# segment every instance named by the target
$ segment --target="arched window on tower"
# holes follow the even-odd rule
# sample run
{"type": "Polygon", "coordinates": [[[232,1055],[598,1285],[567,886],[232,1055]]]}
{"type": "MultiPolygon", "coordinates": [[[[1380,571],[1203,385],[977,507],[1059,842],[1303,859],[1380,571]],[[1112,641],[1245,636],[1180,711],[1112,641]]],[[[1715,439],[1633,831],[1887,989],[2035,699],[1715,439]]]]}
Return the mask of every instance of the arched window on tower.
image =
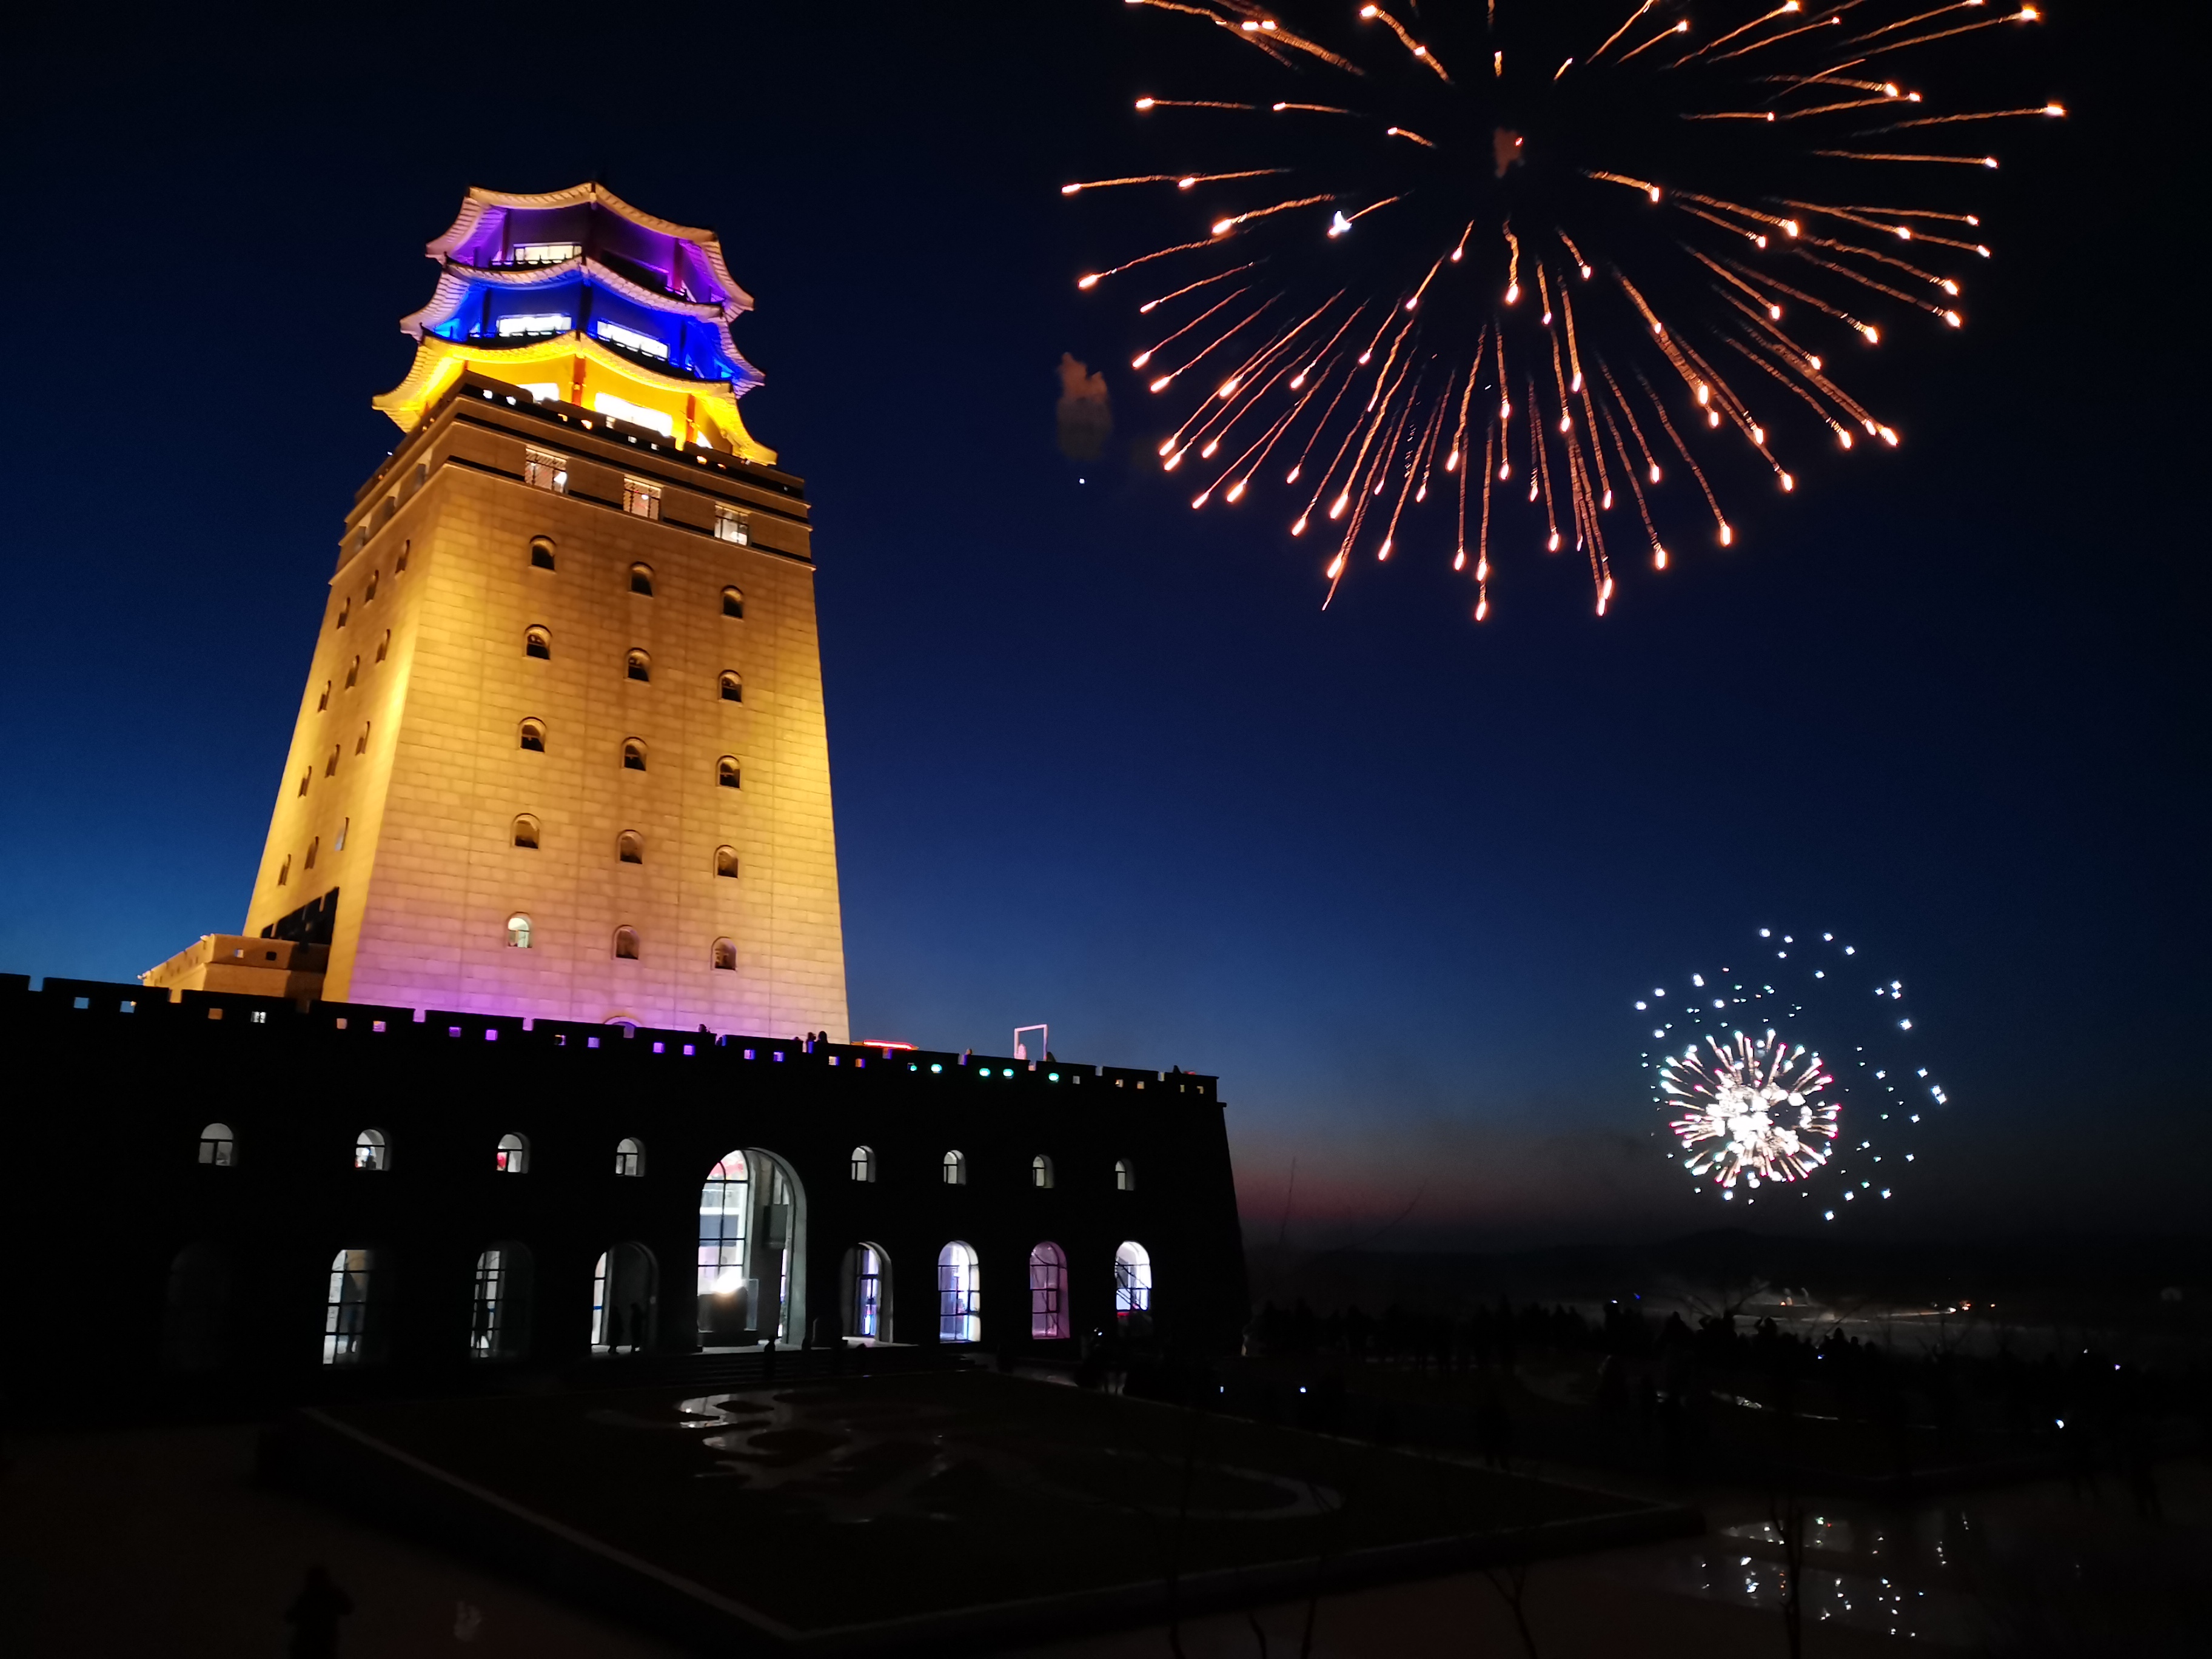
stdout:
{"type": "Polygon", "coordinates": [[[1051,1188],[1054,1183],[1054,1170],[1053,1162],[1048,1156],[1038,1154],[1032,1160],[1032,1185],[1038,1188],[1051,1188]]]}
{"type": "Polygon", "coordinates": [[[938,1260],[938,1285],[939,1301],[939,1341],[947,1343],[974,1343],[980,1340],[980,1265],[975,1251],[965,1243],[955,1241],[943,1248],[938,1260]]]}
{"type": "Polygon", "coordinates": [[[622,863],[641,865],[644,862],[644,841],[641,833],[634,830],[626,830],[618,836],[618,861],[622,863]]]}
{"type": "Polygon", "coordinates": [[[741,787],[741,774],[739,763],[735,757],[725,756],[717,762],[717,781],[720,786],[733,789],[741,787]]]}
{"type": "Polygon", "coordinates": [[[535,850],[539,847],[540,823],[533,815],[521,814],[514,820],[512,844],[516,848],[535,850]]]}
{"type": "Polygon", "coordinates": [[[517,1133],[509,1132],[500,1136],[495,1152],[495,1170],[501,1174],[520,1175],[528,1172],[530,1154],[529,1144],[526,1137],[517,1133]]]}
{"type": "Polygon", "coordinates": [[[353,689],[356,686],[361,662],[361,658],[357,655],[351,659],[343,682],[345,689],[353,689]]]}
{"type": "Polygon", "coordinates": [[[391,630],[387,629],[383,633],[374,653],[374,661],[380,663],[387,659],[392,635],[391,630]]]}
{"type": "Polygon", "coordinates": [[[720,690],[721,700],[735,702],[741,702],[743,699],[742,679],[736,671],[724,671],[720,677],[720,690]]]}
{"type": "Polygon", "coordinates": [[[877,1168],[876,1156],[872,1148],[865,1145],[854,1147],[850,1160],[850,1178],[857,1182],[872,1183],[876,1180],[877,1168]]]}
{"type": "Polygon", "coordinates": [[[534,625],[526,629],[526,657],[539,659],[550,659],[551,654],[550,631],[543,626],[534,625]]]}
{"type": "Polygon", "coordinates": [[[197,1161],[201,1164],[230,1168],[236,1161],[235,1139],[232,1130],[227,1124],[218,1121],[207,1124],[200,1133],[197,1161]]]}
{"type": "Polygon", "coordinates": [[[645,1172],[645,1150],[641,1141],[635,1138],[626,1137],[619,1140],[616,1150],[615,1173],[619,1177],[641,1177],[645,1172]]]}
{"type": "MultiPolygon", "coordinates": [[[[373,602],[376,596],[380,580],[380,573],[373,570],[367,582],[364,595],[364,604],[373,602]]],[[[387,510],[392,505],[387,501],[387,510]]]]}
{"type": "Polygon", "coordinates": [[[1152,1284],[1152,1271],[1148,1252],[1139,1243],[1126,1241],[1117,1248],[1115,1261],[1115,1313],[1119,1318],[1149,1313],[1152,1284]]]}
{"type": "Polygon", "coordinates": [[[625,927],[616,929],[613,942],[613,957],[619,960],[636,960],[639,956],[639,935],[634,928],[625,927]]]}
{"type": "Polygon", "coordinates": [[[360,1132],[356,1138],[353,1152],[353,1167],[359,1171],[387,1172],[391,1169],[392,1149],[388,1139],[381,1130],[371,1127],[360,1132]]]}
{"type": "Polygon", "coordinates": [[[312,870],[315,866],[319,848],[319,837],[312,837],[301,866],[304,870],[312,870]]]}
{"type": "Polygon", "coordinates": [[[625,677],[631,681],[647,683],[650,681],[651,671],[649,654],[642,649],[633,648],[625,654],[625,677]]]}
{"type": "Polygon", "coordinates": [[[1116,1190],[1125,1192],[1135,1190],[1135,1180],[1133,1164],[1127,1159],[1118,1159],[1115,1166],[1115,1186],[1116,1190]]]}
{"type": "Polygon", "coordinates": [[[1029,1277],[1030,1297],[1031,1336],[1036,1339],[1059,1340],[1069,1335],[1068,1311],[1066,1305],[1066,1264],[1065,1254],[1057,1244],[1048,1241],[1038,1243],[1029,1255],[1029,1277]]]}
{"type": "Polygon", "coordinates": [[[712,968],[717,970],[733,971],[738,968],[738,953],[734,940],[727,938],[715,939],[712,948],[712,968]]]}
{"type": "Polygon", "coordinates": [[[629,575],[629,592],[647,598],[653,595],[653,574],[650,566],[641,562],[631,565],[629,575]]]}
{"type": "Polygon", "coordinates": [[[942,1179],[945,1184],[957,1185],[967,1185],[968,1166],[964,1153],[954,1149],[945,1153],[941,1165],[942,1179]]]}
{"type": "Polygon", "coordinates": [[[723,845],[716,849],[714,874],[719,878],[737,878],[739,872],[738,859],[735,848],[723,845]]]}
{"type": "Polygon", "coordinates": [[[529,719],[520,722],[519,728],[520,746],[521,750],[532,752],[544,752],[546,748],[546,728],[542,720],[529,719]]]}
{"type": "Polygon", "coordinates": [[[549,538],[540,536],[532,538],[530,544],[530,564],[532,568],[550,571],[556,569],[556,562],[554,544],[549,538]]]}
{"type": "Polygon", "coordinates": [[[506,924],[507,943],[509,947],[526,950],[532,947],[532,927],[530,917],[526,914],[517,913],[510,915],[506,924]]]}
{"type": "Polygon", "coordinates": [[[317,712],[324,712],[327,710],[333,686],[331,682],[326,681],[321,691],[317,706],[317,712]]]}
{"type": "Polygon", "coordinates": [[[724,588],[722,594],[722,614],[726,617],[743,619],[744,613],[744,600],[740,590],[733,586],[724,588]]]}
{"type": "Polygon", "coordinates": [[[622,763],[624,769],[641,772],[647,770],[647,750],[643,741],[635,738],[624,740],[622,750],[622,763]]]}

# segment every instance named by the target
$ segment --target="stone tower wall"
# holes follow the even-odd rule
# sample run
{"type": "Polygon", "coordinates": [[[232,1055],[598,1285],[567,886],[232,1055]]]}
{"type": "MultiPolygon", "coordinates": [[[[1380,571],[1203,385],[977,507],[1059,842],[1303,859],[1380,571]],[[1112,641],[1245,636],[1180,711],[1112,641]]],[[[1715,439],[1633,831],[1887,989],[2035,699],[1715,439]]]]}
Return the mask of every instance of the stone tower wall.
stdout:
{"type": "Polygon", "coordinates": [[[847,1014],[826,735],[804,489],[790,477],[721,455],[703,465],[689,451],[471,375],[449,394],[369,483],[349,517],[246,927],[252,934],[334,887],[340,890],[325,998],[691,1030],[846,1031],[847,1014]],[[565,490],[537,487],[526,476],[532,448],[568,461],[565,490]],[[660,489],[657,520],[624,511],[626,477],[660,489]],[[744,514],[750,545],[714,536],[717,507],[744,514]],[[626,830],[643,838],[642,863],[622,862],[617,842],[626,830]],[[531,918],[530,949],[507,945],[508,917],[531,918]],[[520,814],[539,821],[535,850],[513,844],[520,814]],[[544,722],[544,752],[520,746],[523,720],[544,722]],[[526,629],[549,631],[550,660],[526,654],[526,629]],[[615,933],[635,929],[638,959],[617,959],[615,933]],[[627,677],[631,650],[650,654],[649,683],[627,677]],[[634,564],[651,568],[652,596],[630,591],[634,564]],[[629,739],[646,745],[642,773],[622,764],[629,739]],[[716,940],[736,945],[734,970],[714,966],[716,940]],[[724,588],[743,592],[743,619],[723,615],[724,588]],[[740,763],[740,787],[718,781],[723,756],[740,763]],[[742,676],[742,702],[722,698],[723,672],[742,676]],[[531,544],[550,542],[555,568],[534,568],[531,544]],[[715,873],[721,847],[738,854],[736,878],[715,873]]]}

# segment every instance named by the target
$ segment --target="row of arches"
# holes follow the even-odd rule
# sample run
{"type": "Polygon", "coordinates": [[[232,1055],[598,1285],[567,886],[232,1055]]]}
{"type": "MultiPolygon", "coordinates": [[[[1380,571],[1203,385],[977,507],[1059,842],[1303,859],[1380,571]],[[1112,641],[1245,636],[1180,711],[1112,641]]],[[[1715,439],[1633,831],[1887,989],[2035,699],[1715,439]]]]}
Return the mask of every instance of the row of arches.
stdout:
{"type": "MultiPolygon", "coordinates": [[[[238,1158],[236,1133],[226,1123],[219,1121],[204,1125],[198,1140],[197,1161],[204,1165],[234,1167],[238,1158]]],[[[384,1130],[372,1126],[358,1133],[353,1146],[353,1167],[362,1171],[388,1171],[392,1166],[392,1144],[384,1130]]],[[[520,1131],[501,1134],[494,1152],[494,1168],[498,1173],[520,1175],[530,1170],[531,1143],[520,1131]]],[[[641,1177],[646,1173],[646,1148],[636,1137],[623,1137],[616,1146],[613,1173],[619,1177],[641,1177]]],[[[872,1185],[880,1178],[880,1160],[873,1147],[863,1144],[854,1148],[848,1165],[851,1180],[872,1185]]],[[[941,1162],[945,1182],[966,1185],[969,1163],[964,1152],[948,1151],[941,1162]]],[[[1031,1184],[1038,1188],[1050,1188],[1056,1184],[1056,1165],[1050,1157],[1040,1153],[1031,1160],[1031,1184]]],[[[742,1153],[733,1153],[717,1164],[708,1182],[745,1179],[742,1153]]],[[[1133,1161],[1117,1158],[1114,1168],[1115,1191],[1134,1191],[1136,1182],[1133,1161]]]]}
{"type": "MultiPolygon", "coordinates": [[[[982,1340],[981,1265],[977,1251],[964,1241],[953,1241],[940,1249],[936,1264],[938,1340],[942,1343],[971,1344],[982,1340]]],[[[1034,1340],[1061,1340],[1073,1335],[1068,1303],[1069,1266],[1066,1252],[1054,1241],[1042,1241],[1029,1251],[1027,1267],[1029,1335],[1034,1340]]],[[[1125,1241],[1116,1248],[1114,1263],[1116,1321],[1151,1312],[1153,1271],[1148,1250],[1134,1241],[1125,1241]]],[[[854,1335],[875,1337],[879,1310],[858,1294],[852,1303],[854,1335]]],[[[859,1247],[866,1267],[877,1276],[873,1285],[889,1284],[889,1260],[878,1245],[859,1247]]]]}
{"type": "MultiPolygon", "coordinates": [[[[506,923],[506,943],[509,947],[526,950],[534,948],[535,925],[527,913],[512,913],[506,923]]],[[[639,931],[625,925],[614,930],[611,939],[611,959],[634,961],[641,958],[642,947],[639,931]]],[[[709,966],[716,970],[734,972],[738,967],[737,942],[732,937],[714,939],[710,947],[709,966]]]]}
{"type": "MultiPolygon", "coordinates": [[[[548,729],[546,722],[538,717],[526,717],[518,724],[518,746],[523,752],[548,753],[548,729]]],[[[619,752],[621,769],[641,772],[649,770],[649,748],[645,740],[636,738],[623,738],[619,752]]],[[[718,757],[714,764],[715,781],[719,787],[742,788],[742,763],[737,757],[726,755],[718,757]]]]}
{"type": "MultiPolygon", "coordinates": [[[[553,656],[551,631],[544,625],[532,625],[525,629],[524,647],[526,657],[538,660],[550,660],[553,656]]],[[[649,684],[653,678],[651,653],[641,647],[633,647],[623,657],[624,678],[633,682],[649,684]]],[[[723,670],[717,678],[720,699],[738,703],[743,701],[743,679],[738,670],[723,670]]],[[[360,664],[356,657],[347,683],[350,689],[360,664]]]]}
{"type": "MultiPolygon", "coordinates": [[[[383,1359],[391,1305],[390,1270],[380,1251],[371,1246],[339,1249],[331,1262],[324,1314],[320,1363],[335,1367],[362,1365],[383,1359]]],[[[530,1352],[535,1296],[534,1256],[526,1244],[504,1240],[479,1252],[474,1265],[466,1352],[477,1360],[518,1359],[530,1352]]],[[[206,1370],[220,1364],[228,1295],[227,1263],[211,1246],[195,1246],[180,1254],[172,1272],[164,1343],[166,1358],[178,1370],[206,1370]]],[[[590,1340],[594,1353],[640,1352],[650,1348],[658,1302],[658,1268],[647,1247],[625,1241],[600,1254],[593,1267],[590,1340]]]]}
{"type": "MultiPolygon", "coordinates": [[[[702,1347],[790,1343],[801,1334],[807,1304],[805,1194],[795,1175],[780,1158],[757,1149],[733,1149],[714,1163],[701,1188],[696,1262],[696,1329],[702,1347]]],[[[380,1359],[394,1295],[391,1263],[376,1245],[342,1248],[330,1261],[322,1323],[322,1364],[347,1367],[380,1359]]],[[[503,1239],[485,1246],[474,1259],[466,1351],[477,1359],[515,1358],[528,1351],[537,1291],[534,1257],[526,1243],[503,1239]]],[[[164,1351],[189,1370],[220,1364],[234,1287],[228,1255],[218,1247],[199,1244],[181,1252],[172,1264],[165,1320],[164,1351]]],[[[603,1355],[650,1348],[658,1323],[659,1270],[650,1249],[635,1241],[609,1246],[592,1267],[590,1346],[603,1355]]],[[[844,1253],[836,1330],[867,1343],[893,1340],[891,1258],[882,1243],[865,1240],[844,1253]]],[[[935,1334],[939,1342],[971,1344],[983,1340],[982,1260],[972,1243],[954,1239],[937,1253],[935,1334]]],[[[1044,1240],[1030,1249],[1025,1267],[1029,1336],[1039,1340],[1072,1336],[1069,1257],[1057,1241],[1044,1240]]],[[[1114,1315],[1121,1321],[1151,1312],[1153,1279],[1150,1253],[1137,1241],[1123,1241],[1114,1254],[1114,1315]]],[[[513,1132],[501,1137],[493,1154],[497,1172],[522,1176],[531,1169],[528,1138],[513,1132]]],[[[392,1141],[374,1128],[356,1137],[355,1166],[374,1171],[392,1168],[392,1141]]],[[[201,1161],[226,1167],[237,1162],[236,1137],[217,1122],[201,1135],[201,1161]]],[[[617,1144],[616,1174],[642,1175],[646,1149],[633,1137],[617,1144]]]]}
{"type": "MultiPolygon", "coordinates": [[[[511,844],[517,848],[532,851],[540,850],[544,834],[542,820],[533,813],[517,814],[511,824],[511,844]]],[[[646,863],[647,842],[642,831],[623,830],[617,837],[617,862],[641,866],[646,863]]],[[[714,848],[714,873],[718,878],[735,878],[739,873],[739,859],[736,848],[726,844],[714,848]]]]}
{"type": "MultiPolygon", "coordinates": [[[[556,544],[549,537],[537,536],[529,544],[529,564],[532,568],[552,571],[558,569],[556,544]]],[[[628,591],[635,595],[650,598],[655,595],[655,574],[651,565],[641,562],[631,563],[628,572],[628,591]]],[[[744,601],[741,589],[732,586],[722,588],[720,595],[721,615],[735,619],[744,618],[744,601]]],[[[718,520],[718,538],[743,544],[750,541],[746,533],[730,534],[722,534],[718,520]]],[[[374,577],[368,596],[374,598],[374,577]]]]}

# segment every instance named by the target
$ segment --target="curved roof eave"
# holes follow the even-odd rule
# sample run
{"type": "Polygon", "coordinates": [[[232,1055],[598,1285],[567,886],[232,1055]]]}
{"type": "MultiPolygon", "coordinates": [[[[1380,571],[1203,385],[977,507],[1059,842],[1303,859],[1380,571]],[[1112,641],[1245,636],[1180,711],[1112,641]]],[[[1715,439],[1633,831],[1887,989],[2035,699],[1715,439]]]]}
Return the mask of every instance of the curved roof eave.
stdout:
{"type": "Polygon", "coordinates": [[[643,228],[697,245],[739,309],[752,309],[753,300],[730,276],[715,233],[709,228],[685,226],[642,211],[598,183],[587,182],[560,191],[540,193],[503,192],[471,185],[456,219],[447,231],[425,246],[428,256],[442,261],[473,232],[488,210],[497,207],[547,210],[587,202],[603,206],[643,228]]]}
{"type": "Polygon", "coordinates": [[[550,284],[581,274],[617,294],[654,310],[717,324],[726,348],[735,356],[728,330],[728,307],[703,302],[682,301],[655,293],[587,256],[543,265],[489,268],[444,264],[429,303],[399,321],[402,331],[419,338],[424,331],[452,319],[471,287],[477,284],[519,289],[550,284]]]}
{"type": "Polygon", "coordinates": [[[697,380],[674,375],[660,374],[580,333],[572,332],[506,348],[488,348],[476,343],[452,342],[434,335],[419,337],[416,357],[402,383],[372,399],[372,406],[388,415],[406,431],[412,429],[434,391],[442,367],[453,360],[509,368],[582,356],[617,373],[678,392],[729,400],[733,409],[738,398],[763,382],[760,373],[741,357],[732,357],[742,375],[729,381],[697,380]]]}

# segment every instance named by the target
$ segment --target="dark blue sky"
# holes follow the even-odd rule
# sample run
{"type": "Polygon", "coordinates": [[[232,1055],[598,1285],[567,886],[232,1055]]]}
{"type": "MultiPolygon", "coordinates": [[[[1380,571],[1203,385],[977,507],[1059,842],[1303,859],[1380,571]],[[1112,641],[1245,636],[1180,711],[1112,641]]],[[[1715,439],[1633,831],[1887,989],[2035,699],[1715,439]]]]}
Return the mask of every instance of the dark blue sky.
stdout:
{"type": "Polygon", "coordinates": [[[121,979],[242,916],[343,507],[395,435],[367,400],[402,375],[410,349],[393,325],[431,287],[422,251],[471,183],[536,191],[595,174],[650,211],[714,227],[759,308],[738,338],[769,380],[746,413],[812,495],[854,1032],[1001,1050],[1014,1024],[1048,1018],[1060,1054],[1221,1073],[1249,1208],[1273,1224],[1295,1156],[1302,1225],[1332,1237],[1416,1206],[1393,1238],[1480,1239],[1656,1231],[1717,1218],[1656,1157],[1627,1000],[1642,984],[1711,963],[1759,924],[1842,929],[1911,988],[1954,1102],[1897,1228],[2200,1225],[2191,1171],[2204,1121],[2204,832],[2201,348],[2185,302],[2187,222],[2203,188],[2181,175],[2183,88],[2122,8],[2071,5],[2015,61],[2076,118],[2007,146],[1985,216],[1996,249],[1965,334],[1915,344],[1900,453],[1812,466],[1790,504],[1743,512],[1737,549],[1692,556],[1661,580],[1635,568],[1602,622],[1564,562],[1510,556],[1484,626],[1433,557],[1360,571],[1328,614],[1276,510],[1198,515],[1127,453],[1157,430],[1133,374],[1127,307],[1073,292],[1090,222],[1054,187],[1116,157],[1131,96],[1180,36],[1104,0],[932,20],[908,9],[760,8],[681,38],[665,16],[533,13],[525,51],[512,10],[447,13],[438,38],[129,30],[25,40],[13,81],[9,395],[1,401],[0,968],[121,979]],[[1113,458],[1079,470],[1056,452],[1053,409],[1062,351],[1107,368],[1118,422],[1113,458]]]}

